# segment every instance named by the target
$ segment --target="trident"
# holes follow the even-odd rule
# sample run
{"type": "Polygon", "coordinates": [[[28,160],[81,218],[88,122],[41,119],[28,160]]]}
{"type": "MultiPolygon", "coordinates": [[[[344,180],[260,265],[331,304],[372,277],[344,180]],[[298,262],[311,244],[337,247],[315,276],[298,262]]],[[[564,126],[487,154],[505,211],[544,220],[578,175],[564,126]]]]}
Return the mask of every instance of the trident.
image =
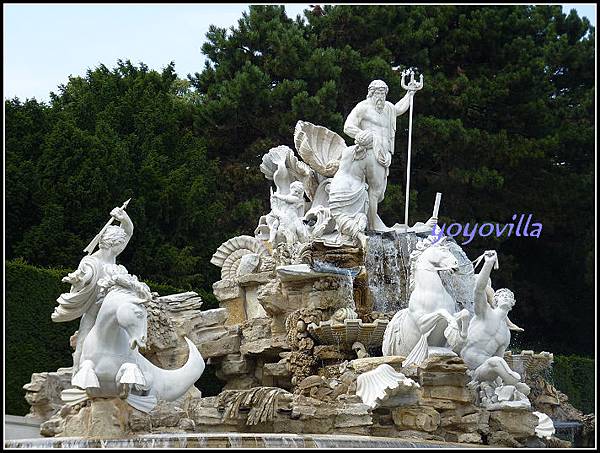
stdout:
{"type": "MultiPolygon", "coordinates": [[[[411,96],[409,101],[410,103],[409,121],[408,144],[407,174],[405,210],[405,224],[408,229],[409,196],[410,182],[411,153],[412,137],[412,124],[413,102],[413,96],[411,96]]],[[[423,76],[421,73],[419,82],[415,82],[415,73],[411,68],[402,72],[401,87],[408,91],[417,91],[423,89],[423,76]],[[410,80],[408,84],[406,84],[405,79],[407,75],[410,75],[410,80]]]]}
{"type": "MultiPolygon", "coordinates": [[[[89,255],[93,252],[99,241],[102,235],[107,228],[107,227],[111,225],[116,218],[112,217],[111,218],[94,238],[83,251],[89,255]]],[[[122,206],[121,209],[125,210],[131,199],[126,200],[122,206]]]]}

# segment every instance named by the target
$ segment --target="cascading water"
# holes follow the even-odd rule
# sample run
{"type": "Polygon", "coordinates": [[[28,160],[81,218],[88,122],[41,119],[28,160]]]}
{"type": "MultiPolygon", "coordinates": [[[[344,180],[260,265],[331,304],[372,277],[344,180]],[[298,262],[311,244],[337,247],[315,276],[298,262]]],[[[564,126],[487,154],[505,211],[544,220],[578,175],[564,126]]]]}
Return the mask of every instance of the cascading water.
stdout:
{"type": "Polygon", "coordinates": [[[367,250],[365,260],[365,264],[367,272],[367,280],[373,311],[388,313],[393,313],[408,306],[408,287],[410,268],[409,256],[411,251],[416,247],[417,237],[415,233],[400,233],[392,231],[383,233],[379,232],[367,232],[367,250]]]}
{"type": "Polygon", "coordinates": [[[321,261],[315,260],[311,266],[314,271],[319,272],[335,274],[338,274],[337,280],[339,284],[338,293],[341,300],[345,301],[345,307],[354,311],[356,310],[356,305],[354,299],[353,289],[354,277],[360,272],[360,268],[340,268],[330,263],[326,263],[321,261]]]}
{"type": "Polygon", "coordinates": [[[553,420],[555,430],[555,436],[560,439],[570,441],[573,447],[579,446],[581,434],[583,430],[583,424],[578,421],[565,421],[553,420]]]}
{"type": "Polygon", "coordinates": [[[456,303],[456,310],[459,311],[466,308],[472,315],[474,312],[474,289],[476,280],[473,265],[460,246],[455,242],[453,238],[447,238],[446,243],[449,249],[458,262],[459,271],[440,271],[439,274],[443,285],[447,292],[452,296],[456,303]]]}
{"type": "Polygon", "coordinates": [[[5,447],[12,448],[118,448],[122,449],[129,448],[213,448],[283,448],[287,449],[308,448],[436,448],[462,448],[465,444],[457,444],[449,442],[394,438],[371,437],[352,435],[291,434],[279,433],[226,433],[159,433],[136,436],[130,438],[116,439],[53,438],[14,440],[5,441],[5,447]]]}

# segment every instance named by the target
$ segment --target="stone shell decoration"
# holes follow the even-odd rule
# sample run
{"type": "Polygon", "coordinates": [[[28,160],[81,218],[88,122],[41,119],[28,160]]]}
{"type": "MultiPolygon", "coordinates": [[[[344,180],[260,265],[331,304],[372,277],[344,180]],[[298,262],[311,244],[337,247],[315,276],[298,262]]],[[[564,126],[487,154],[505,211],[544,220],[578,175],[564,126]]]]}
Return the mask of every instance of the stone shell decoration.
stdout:
{"type": "Polygon", "coordinates": [[[310,167],[320,174],[326,177],[332,177],[337,171],[342,152],[346,148],[346,144],[342,137],[326,128],[321,126],[317,126],[309,122],[303,121],[298,121],[294,134],[294,141],[296,148],[302,159],[310,165],[310,167]]]}
{"type": "Polygon", "coordinates": [[[319,182],[315,173],[305,162],[299,161],[292,149],[284,145],[280,145],[269,150],[262,158],[262,162],[259,168],[268,180],[274,181],[274,175],[278,167],[279,163],[284,162],[287,169],[290,173],[293,180],[299,181],[303,182],[306,195],[311,201],[314,198],[319,182]]]}
{"type": "Polygon", "coordinates": [[[373,408],[383,406],[386,402],[394,397],[405,395],[410,398],[420,386],[415,381],[396,371],[389,364],[381,364],[375,369],[358,376],[356,394],[361,397],[363,403],[373,408]]]}
{"type": "Polygon", "coordinates": [[[328,345],[337,345],[343,348],[350,348],[356,342],[360,342],[367,348],[377,347],[382,344],[384,333],[388,324],[387,320],[378,319],[373,323],[363,323],[361,319],[344,319],[343,323],[338,324],[330,320],[320,322],[318,325],[314,324],[308,324],[308,330],[313,338],[320,344],[328,345]]]}
{"type": "Polygon", "coordinates": [[[254,271],[259,265],[261,257],[269,257],[270,253],[261,241],[253,237],[247,235],[243,235],[231,239],[222,244],[213,255],[210,262],[215,265],[221,267],[221,279],[237,281],[237,277],[254,271]],[[255,257],[245,257],[251,254],[257,255],[255,257]]]}
{"type": "Polygon", "coordinates": [[[538,424],[535,430],[537,436],[541,438],[549,438],[555,434],[555,428],[552,420],[546,413],[535,411],[532,413],[538,417],[538,424]]]}

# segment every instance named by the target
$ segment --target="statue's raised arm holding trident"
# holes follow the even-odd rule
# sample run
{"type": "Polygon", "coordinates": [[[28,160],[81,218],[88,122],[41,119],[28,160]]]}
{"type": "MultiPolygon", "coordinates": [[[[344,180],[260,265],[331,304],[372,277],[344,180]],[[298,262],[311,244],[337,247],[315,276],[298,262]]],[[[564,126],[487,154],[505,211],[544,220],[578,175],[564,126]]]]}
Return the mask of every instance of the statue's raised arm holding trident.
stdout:
{"type": "MultiPolygon", "coordinates": [[[[409,99],[410,104],[409,109],[409,123],[408,140],[407,163],[407,179],[405,191],[405,224],[408,228],[409,201],[410,195],[410,180],[411,158],[412,132],[413,95],[409,99]]],[[[412,69],[402,71],[402,79],[401,84],[404,89],[413,94],[417,91],[423,89],[423,76],[421,73],[419,82],[416,82],[414,77],[415,73],[412,69]],[[410,80],[408,84],[406,84],[405,79],[408,74],[410,76],[410,80]]]]}

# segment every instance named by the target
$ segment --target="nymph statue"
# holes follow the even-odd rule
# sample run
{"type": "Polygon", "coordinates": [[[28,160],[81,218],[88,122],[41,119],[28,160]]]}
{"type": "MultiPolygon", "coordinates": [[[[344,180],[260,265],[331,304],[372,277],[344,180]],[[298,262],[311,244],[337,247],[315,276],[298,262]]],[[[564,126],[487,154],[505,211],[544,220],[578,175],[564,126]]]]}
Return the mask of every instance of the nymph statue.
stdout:
{"type": "Polygon", "coordinates": [[[268,179],[272,179],[276,187],[276,192],[271,191],[270,203],[271,211],[266,215],[261,217],[258,226],[255,231],[255,236],[260,239],[269,241],[274,248],[280,243],[292,244],[298,242],[303,242],[306,238],[306,228],[302,220],[305,213],[305,202],[304,198],[305,186],[301,180],[310,177],[310,168],[295,159],[292,150],[284,145],[271,149],[263,158],[263,163],[260,168],[268,179]]]}
{"type": "Polygon", "coordinates": [[[340,234],[364,243],[366,239],[364,232],[367,226],[367,214],[369,205],[368,186],[366,182],[367,158],[366,140],[363,135],[356,140],[358,144],[345,148],[342,152],[338,170],[333,177],[329,189],[329,208],[332,216],[335,220],[337,229],[340,234]]]}

